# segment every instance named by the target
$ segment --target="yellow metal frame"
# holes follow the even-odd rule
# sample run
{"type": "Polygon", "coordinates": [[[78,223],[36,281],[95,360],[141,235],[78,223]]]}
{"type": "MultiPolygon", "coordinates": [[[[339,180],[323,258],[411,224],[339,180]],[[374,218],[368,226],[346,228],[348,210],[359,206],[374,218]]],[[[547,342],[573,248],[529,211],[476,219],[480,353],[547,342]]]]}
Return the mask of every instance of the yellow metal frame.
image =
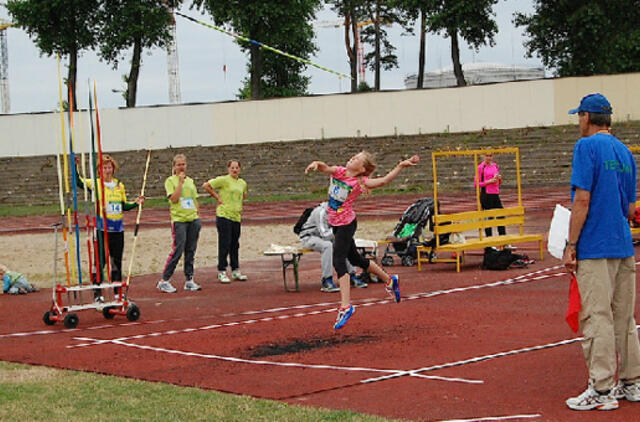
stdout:
{"type": "MultiPolygon", "coordinates": [[[[474,161],[474,170],[475,180],[478,180],[478,176],[479,156],[489,153],[496,154],[514,154],[516,162],[516,171],[517,193],[518,207],[522,207],[522,194],[520,168],[520,152],[518,147],[510,147],[506,148],[492,148],[457,151],[436,151],[432,152],[433,182],[435,209],[435,220],[440,222],[445,220],[438,220],[438,194],[437,161],[439,157],[466,156],[472,156],[474,161]]],[[[475,187],[477,211],[482,211],[480,200],[480,187],[477,183],[475,187]]],[[[483,232],[481,228],[478,229],[480,239],[483,239],[483,232]]],[[[439,236],[436,236],[436,247],[439,247],[439,236]]],[[[520,229],[521,234],[523,234],[523,228],[521,224],[520,229]]],[[[488,211],[484,211],[486,214],[488,211]]]]}

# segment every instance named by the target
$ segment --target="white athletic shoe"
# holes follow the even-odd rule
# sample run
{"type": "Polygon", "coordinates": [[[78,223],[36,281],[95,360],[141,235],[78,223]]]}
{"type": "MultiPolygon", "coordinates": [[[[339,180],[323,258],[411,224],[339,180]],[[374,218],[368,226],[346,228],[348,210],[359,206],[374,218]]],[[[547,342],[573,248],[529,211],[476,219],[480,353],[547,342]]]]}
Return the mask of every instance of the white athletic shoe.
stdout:
{"type": "Polygon", "coordinates": [[[187,280],[184,285],[184,290],[191,291],[197,291],[201,290],[201,286],[196,283],[192,280],[187,280]]]}
{"type": "Polygon", "coordinates": [[[243,274],[238,270],[232,272],[232,277],[234,280],[241,281],[247,281],[247,276],[243,274]]]}
{"type": "Polygon", "coordinates": [[[157,284],[157,289],[164,293],[174,293],[178,290],[168,281],[160,280],[157,284]]]}
{"type": "Polygon", "coordinates": [[[625,399],[629,401],[637,402],[640,401],[640,382],[635,383],[627,385],[620,380],[617,385],[612,389],[611,395],[618,399],[625,399]]]}
{"type": "Polygon", "coordinates": [[[566,403],[569,408],[573,410],[613,410],[617,409],[619,405],[618,401],[611,392],[607,394],[603,394],[596,391],[590,384],[589,386],[581,395],[567,399],[566,403]]]}
{"type": "Polygon", "coordinates": [[[231,281],[226,273],[227,272],[219,272],[218,276],[218,280],[220,283],[227,284],[231,282],[231,281]]]}

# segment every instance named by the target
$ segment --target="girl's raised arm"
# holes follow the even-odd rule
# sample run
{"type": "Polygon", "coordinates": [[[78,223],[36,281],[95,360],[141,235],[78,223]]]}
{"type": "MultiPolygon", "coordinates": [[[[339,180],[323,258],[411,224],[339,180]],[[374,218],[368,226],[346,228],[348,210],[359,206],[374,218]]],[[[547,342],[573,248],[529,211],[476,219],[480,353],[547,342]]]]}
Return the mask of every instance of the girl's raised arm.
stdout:
{"type": "Polygon", "coordinates": [[[327,174],[331,175],[335,173],[337,169],[337,166],[330,166],[325,163],[321,161],[313,161],[307,166],[305,170],[305,174],[306,174],[310,171],[318,171],[327,174]]]}
{"type": "Polygon", "coordinates": [[[390,171],[386,175],[382,177],[374,178],[370,178],[363,184],[369,189],[374,189],[385,185],[391,182],[400,172],[403,168],[417,165],[419,161],[419,156],[414,154],[410,159],[404,160],[400,162],[390,171]]]}

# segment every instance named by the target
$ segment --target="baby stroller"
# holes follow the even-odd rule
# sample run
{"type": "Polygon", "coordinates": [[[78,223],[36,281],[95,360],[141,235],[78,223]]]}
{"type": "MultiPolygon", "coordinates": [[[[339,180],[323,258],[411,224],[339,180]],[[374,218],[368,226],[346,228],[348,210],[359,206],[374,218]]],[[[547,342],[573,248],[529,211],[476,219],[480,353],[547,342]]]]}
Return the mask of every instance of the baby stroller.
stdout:
{"type": "Polygon", "coordinates": [[[392,266],[394,262],[393,254],[399,256],[403,266],[410,266],[414,265],[417,255],[417,246],[422,245],[419,239],[427,223],[431,226],[433,223],[433,216],[435,212],[434,201],[432,198],[421,198],[408,207],[404,212],[394,230],[389,243],[381,260],[383,266],[392,266]]]}

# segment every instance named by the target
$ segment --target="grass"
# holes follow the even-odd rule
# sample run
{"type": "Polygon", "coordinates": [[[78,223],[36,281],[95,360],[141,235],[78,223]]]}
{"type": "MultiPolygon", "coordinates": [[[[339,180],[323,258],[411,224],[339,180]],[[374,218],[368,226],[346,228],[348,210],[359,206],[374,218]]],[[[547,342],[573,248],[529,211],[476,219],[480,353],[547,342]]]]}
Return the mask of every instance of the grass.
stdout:
{"type": "Polygon", "coordinates": [[[0,362],[0,420],[20,420],[53,422],[114,420],[121,421],[320,421],[383,421],[387,419],[345,411],[337,411],[289,405],[284,403],[193,388],[74,371],[70,371],[0,362]]]}

